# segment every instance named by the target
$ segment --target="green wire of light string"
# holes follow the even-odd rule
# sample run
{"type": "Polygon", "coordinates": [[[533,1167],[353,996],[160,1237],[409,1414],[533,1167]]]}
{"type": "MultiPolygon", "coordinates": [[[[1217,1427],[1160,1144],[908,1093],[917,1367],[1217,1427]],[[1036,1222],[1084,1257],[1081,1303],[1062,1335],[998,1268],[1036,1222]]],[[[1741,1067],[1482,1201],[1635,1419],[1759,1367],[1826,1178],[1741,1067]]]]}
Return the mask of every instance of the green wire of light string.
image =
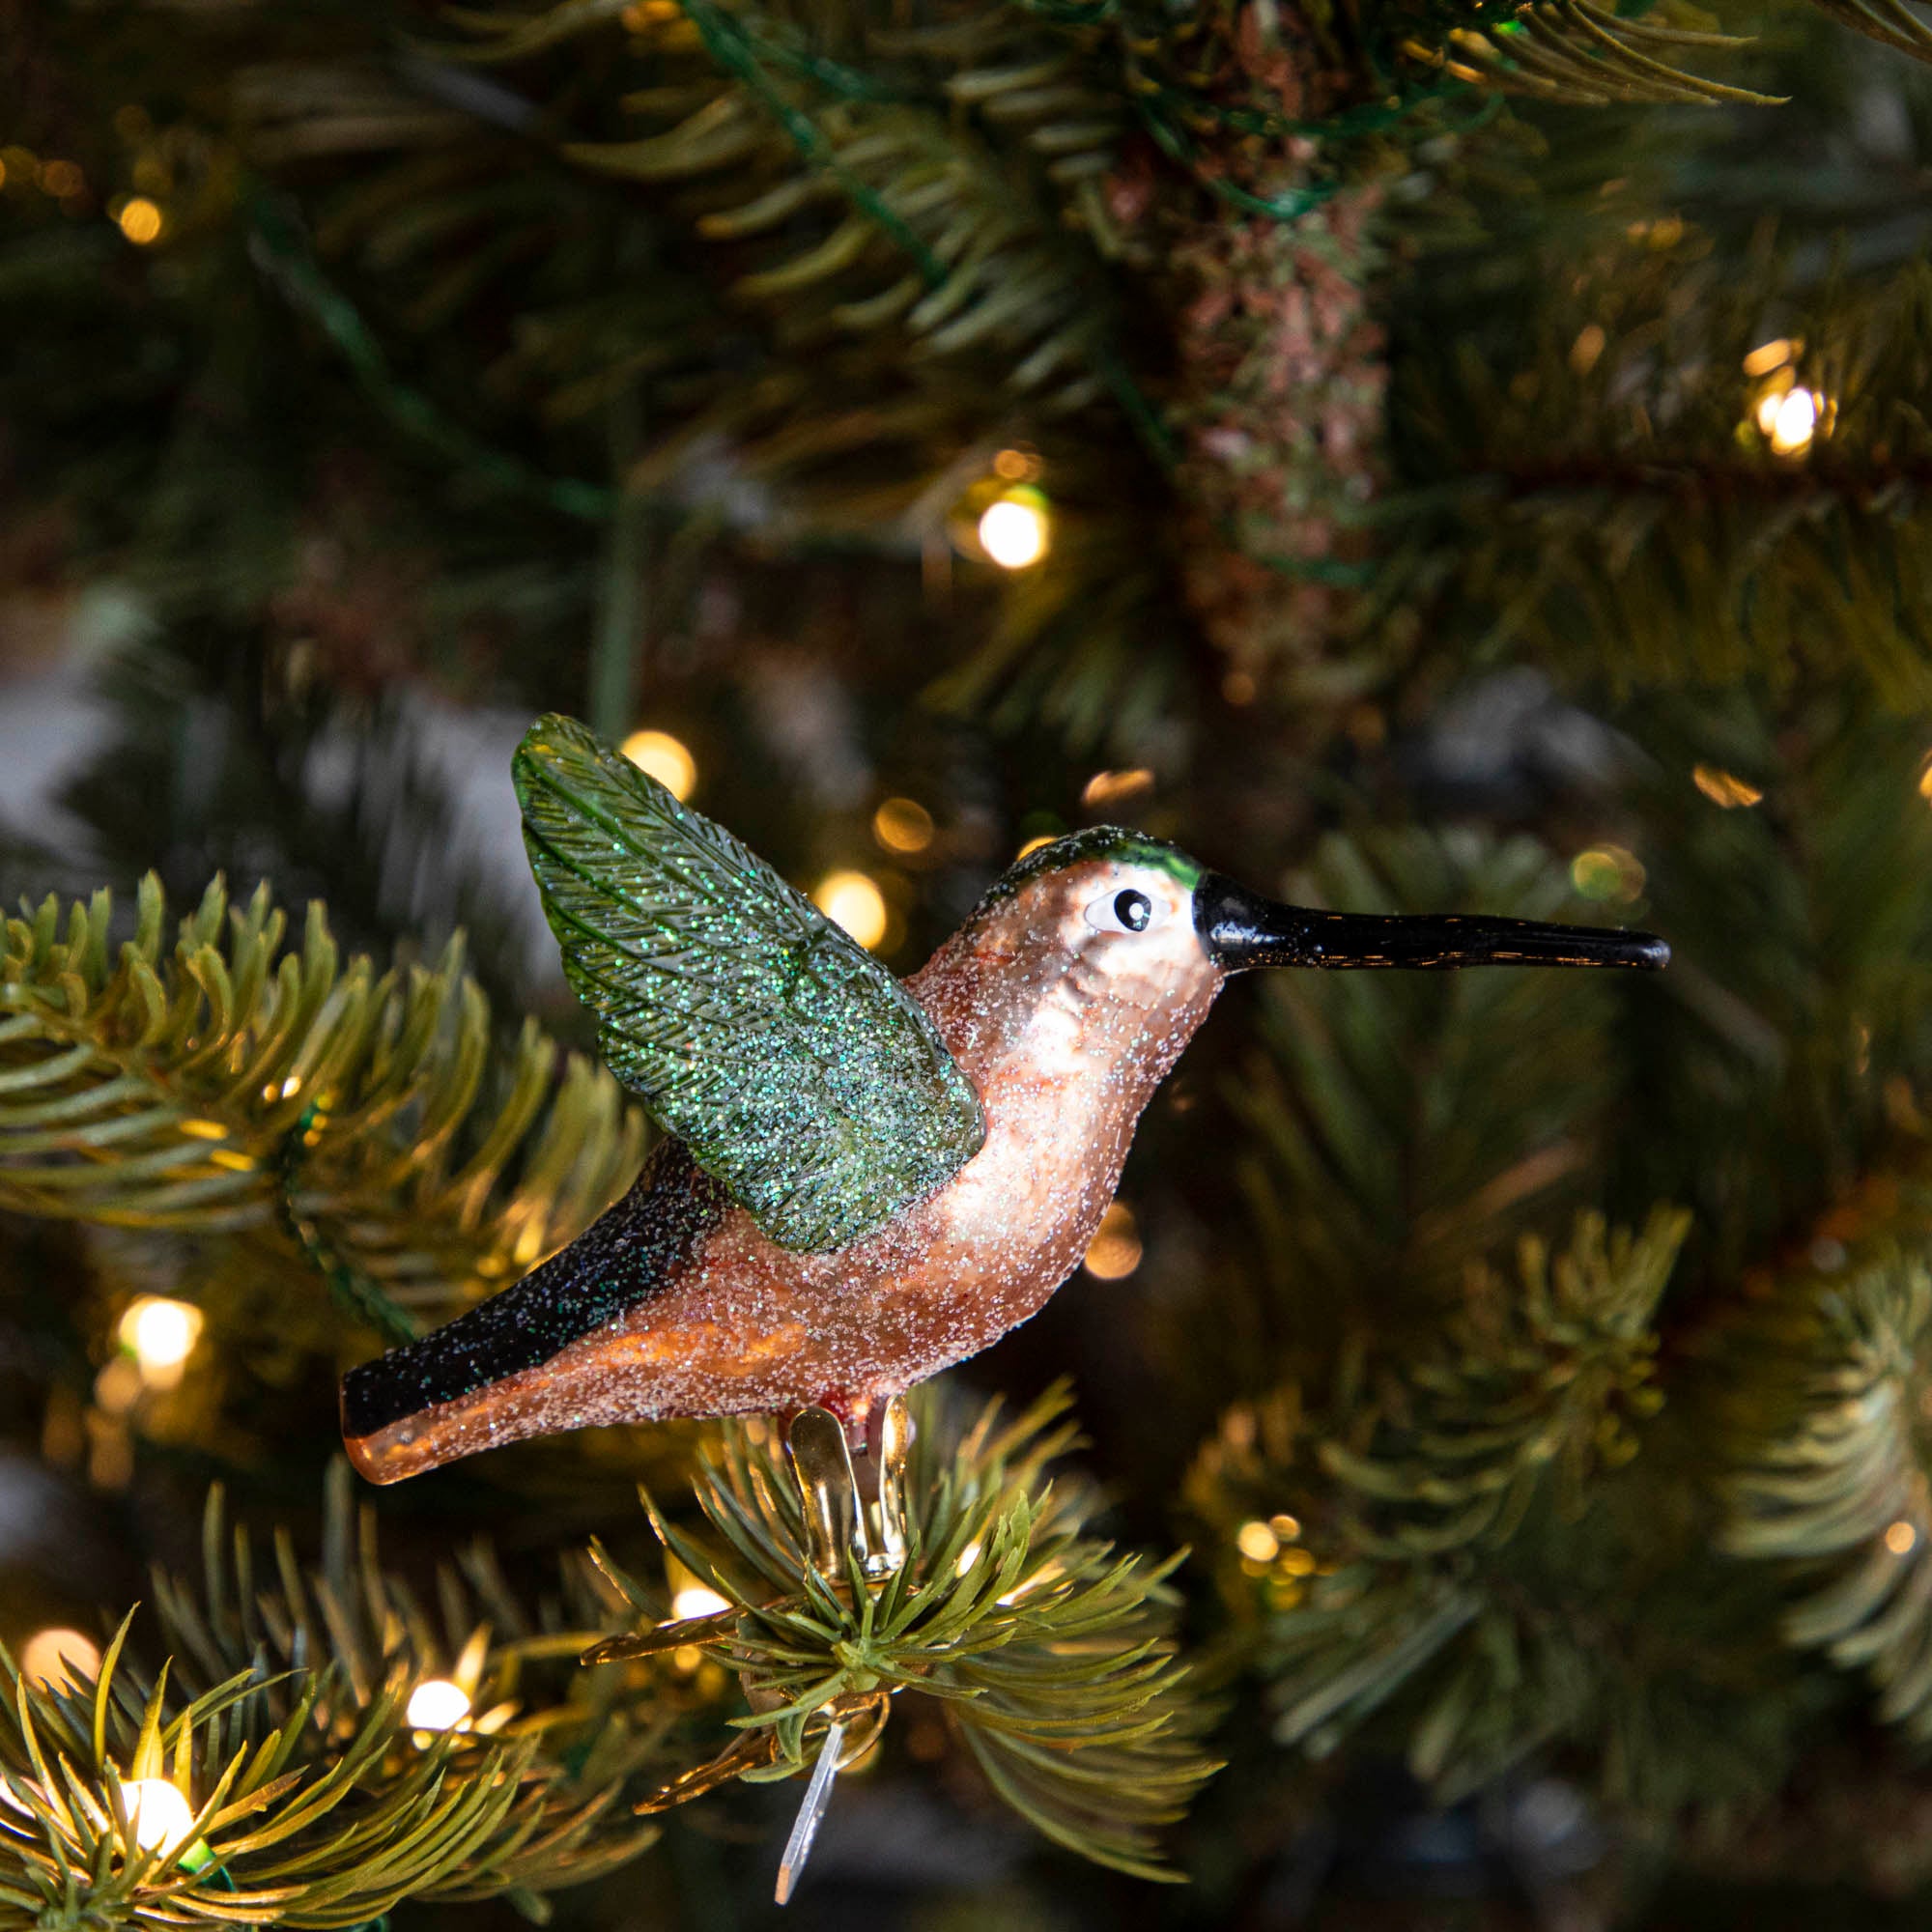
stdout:
{"type": "Polygon", "coordinates": [[[839,160],[832,145],[812,120],[786,100],[769,77],[747,32],[709,0],[680,0],[715,63],[745,84],[773,116],[802,156],[828,172],[853,203],[909,256],[927,286],[937,288],[946,278],[945,268],[901,217],[839,160]]]}
{"type": "MultiPolygon", "coordinates": [[[[857,179],[841,161],[818,126],[782,97],[760,63],[751,35],[709,0],[680,0],[687,16],[693,21],[712,57],[725,71],[744,83],[775,118],[803,156],[827,171],[858,209],[909,256],[927,290],[939,288],[947,278],[947,269],[919,237],[875,191],[857,179]]],[[[1112,350],[1103,347],[1095,355],[1098,371],[1150,453],[1163,469],[1172,469],[1177,459],[1172,440],[1154,410],[1112,350]]]]}
{"type": "Polygon", "coordinates": [[[355,305],[323,274],[298,232],[273,196],[258,184],[249,188],[243,203],[250,231],[278,286],[294,305],[317,325],[333,343],[367,394],[393,422],[424,443],[510,494],[536,498],[559,513],[581,521],[604,523],[616,509],[616,493],[580,479],[551,476],[494,447],[454,421],[427,396],[399,378],[355,305]]]}

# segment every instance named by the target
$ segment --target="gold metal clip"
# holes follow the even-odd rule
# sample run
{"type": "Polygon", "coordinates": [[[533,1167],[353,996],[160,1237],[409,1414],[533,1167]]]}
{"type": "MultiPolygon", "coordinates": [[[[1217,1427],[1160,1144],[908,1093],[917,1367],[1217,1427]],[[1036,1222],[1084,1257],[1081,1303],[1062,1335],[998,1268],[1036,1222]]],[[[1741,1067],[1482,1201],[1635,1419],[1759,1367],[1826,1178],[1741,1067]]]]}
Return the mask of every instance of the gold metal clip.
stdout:
{"type": "Polygon", "coordinates": [[[876,1548],[867,1556],[865,1566],[868,1579],[889,1577],[903,1568],[907,1554],[907,1464],[915,1431],[903,1395],[893,1395],[886,1405],[878,1437],[878,1498],[875,1507],[876,1548]]]}
{"type": "Polygon", "coordinates": [[[814,1406],[803,1409],[789,1424],[785,1444],[803,1506],[808,1556],[813,1567],[829,1584],[843,1584],[848,1578],[847,1553],[865,1562],[868,1548],[862,1529],[856,1477],[842,1425],[827,1410],[814,1406]]]}
{"type": "Polygon", "coordinates": [[[906,1466],[914,1429],[903,1397],[895,1395],[886,1405],[879,1437],[877,1503],[868,1508],[860,1500],[857,1477],[841,1423],[827,1410],[814,1406],[803,1409],[792,1421],[786,1435],[786,1449],[803,1508],[809,1560],[828,1584],[836,1588],[848,1582],[848,1552],[869,1583],[881,1584],[904,1567],[907,1551],[906,1466]]]}

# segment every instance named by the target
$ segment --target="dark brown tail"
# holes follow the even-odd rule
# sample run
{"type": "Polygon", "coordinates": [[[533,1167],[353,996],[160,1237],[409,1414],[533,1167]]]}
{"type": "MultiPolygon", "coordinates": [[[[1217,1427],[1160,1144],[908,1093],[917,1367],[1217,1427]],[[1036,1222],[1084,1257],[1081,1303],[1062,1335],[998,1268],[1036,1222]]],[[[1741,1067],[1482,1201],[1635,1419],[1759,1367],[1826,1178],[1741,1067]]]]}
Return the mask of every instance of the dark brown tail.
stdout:
{"type": "Polygon", "coordinates": [[[696,1171],[683,1144],[669,1140],[659,1147],[628,1193],[583,1234],[528,1276],[427,1336],[349,1372],[341,1384],[341,1426],[351,1462],[372,1483],[390,1483],[551,1425],[536,1417],[541,1371],[566,1348],[656,1293],[724,1213],[727,1201],[719,1185],[696,1171]]]}

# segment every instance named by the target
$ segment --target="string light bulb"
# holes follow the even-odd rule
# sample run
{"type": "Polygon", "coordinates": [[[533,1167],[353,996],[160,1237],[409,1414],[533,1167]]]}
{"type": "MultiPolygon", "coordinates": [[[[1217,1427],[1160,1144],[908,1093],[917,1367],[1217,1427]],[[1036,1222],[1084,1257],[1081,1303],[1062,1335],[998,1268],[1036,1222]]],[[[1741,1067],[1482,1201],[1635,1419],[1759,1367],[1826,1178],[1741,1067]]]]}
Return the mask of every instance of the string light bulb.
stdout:
{"type": "Polygon", "coordinates": [[[118,1328],[119,1341],[134,1356],[142,1381],[149,1386],[164,1388],[178,1385],[185,1364],[194,1350],[204,1322],[201,1311],[189,1304],[168,1297],[145,1295],[137,1297],[123,1314],[118,1328]]]}
{"type": "Polygon", "coordinates": [[[712,1616],[729,1609],[731,1605],[726,1598],[707,1586],[695,1583],[679,1588],[674,1594],[671,1605],[673,1621],[682,1621],[712,1616]]]}
{"type": "Polygon", "coordinates": [[[1816,436],[1821,415],[1821,398],[1809,388],[1795,386],[1776,403],[1769,423],[1760,410],[1760,425],[1767,434],[1774,452],[1782,455],[1798,455],[1808,449],[1816,436]]]}
{"type": "Polygon", "coordinates": [[[889,919],[885,899],[877,884],[866,873],[850,870],[836,870],[822,879],[812,894],[813,901],[823,913],[867,949],[876,947],[885,935],[889,919]]]}
{"type": "Polygon", "coordinates": [[[185,1795],[165,1778],[142,1778],[121,1782],[120,1796],[133,1840],[142,1849],[166,1856],[180,1848],[192,1825],[194,1812],[185,1795]]]}
{"type": "Polygon", "coordinates": [[[413,1729],[426,1732],[447,1732],[461,1726],[471,1713],[470,1696],[458,1684],[446,1679],[428,1679],[417,1685],[411,1694],[406,1713],[407,1720],[413,1729]]]}
{"type": "Polygon", "coordinates": [[[1050,520],[1044,496],[1035,488],[1017,486],[995,498],[980,515],[978,526],[979,543],[990,560],[1003,569],[1016,571],[1032,566],[1046,556],[1051,541],[1050,520]]]}
{"type": "Polygon", "coordinates": [[[1745,359],[1746,374],[1762,376],[1750,411],[1750,421],[1776,456],[1801,458],[1821,439],[1830,435],[1835,422],[1836,405],[1828,394],[1796,382],[1795,358],[1803,344],[1781,340],[1764,345],[1745,359]]]}
{"type": "Polygon", "coordinates": [[[41,1682],[55,1690],[71,1689],[97,1676],[100,1661],[99,1649],[83,1634],[71,1628],[52,1627],[39,1631],[27,1638],[20,1651],[20,1675],[29,1682],[41,1682]]]}
{"type": "Polygon", "coordinates": [[[696,759],[685,744],[670,733],[656,728],[644,728],[632,733],[622,742],[622,754],[661,784],[681,802],[689,798],[695,786],[696,772],[696,759]]]}
{"type": "Polygon", "coordinates": [[[1280,1540],[1268,1522],[1250,1520],[1241,1525],[1236,1536],[1236,1548],[1242,1556],[1252,1562],[1263,1564],[1272,1561],[1279,1552],[1280,1540]]]}

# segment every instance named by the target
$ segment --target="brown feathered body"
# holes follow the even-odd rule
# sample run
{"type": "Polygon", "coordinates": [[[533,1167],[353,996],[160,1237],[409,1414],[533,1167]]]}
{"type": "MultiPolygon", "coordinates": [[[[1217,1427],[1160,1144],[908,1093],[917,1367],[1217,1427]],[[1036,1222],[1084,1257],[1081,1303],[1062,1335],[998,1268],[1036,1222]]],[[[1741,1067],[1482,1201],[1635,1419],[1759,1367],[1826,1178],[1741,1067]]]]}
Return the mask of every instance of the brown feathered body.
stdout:
{"type": "Polygon", "coordinates": [[[874,1404],[980,1350],[1037,1311],[1079,1264],[1114,1194],[1139,1115],[1207,1013],[1224,980],[1188,916],[1188,885],[1157,867],[1135,870],[1131,884],[1162,901],[1156,930],[1135,934],[1094,929],[1085,915],[1098,894],[1122,884],[1121,866],[1096,860],[1044,874],[979,912],[908,984],[981,1099],[987,1128],[982,1148],[951,1180],[867,1237],[828,1253],[794,1253],[772,1243],[674,1142],[660,1149],[629,1195],[585,1235],[526,1279],[444,1329],[350,1378],[344,1401],[345,1436],[355,1466],[375,1482],[391,1482],[491,1446],[591,1425],[828,1406],[857,1431],[874,1404]],[[562,1306],[611,1310],[582,1333],[562,1306]]]}

